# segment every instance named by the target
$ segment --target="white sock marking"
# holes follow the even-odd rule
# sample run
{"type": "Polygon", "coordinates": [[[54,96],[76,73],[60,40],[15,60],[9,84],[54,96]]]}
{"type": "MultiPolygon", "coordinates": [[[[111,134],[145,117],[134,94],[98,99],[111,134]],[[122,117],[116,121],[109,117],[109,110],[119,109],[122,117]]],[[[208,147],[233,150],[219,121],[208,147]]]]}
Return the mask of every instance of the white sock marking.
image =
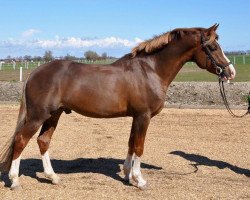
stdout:
{"type": "Polygon", "coordinates": [[[139,157],[135,155],[134,158],[133,171],[132,173],[133,177],[138,184],[138,187],[144,187],[142,186],[146,185],[146,181],[142,178],[140,165],[141,165],[140,157],[139,157]]]}
{"type": "Polygon", "coordinates": [[[19,169],[21,157],[21,154],[17,159],[13,160],[11,166],[9,173],[9,177],[12,183],[11,187],[12,189],[17,188],[20,186],[19,179],[19,169]]]}
{"type": "Polygon", "coordinates": [[[126,160],[125,160],[123,168],[125,176],[125,180],[128,180],[132,178],[131,171],[132,165],[133,155],[127,154],[126,160]]]}
{"type": "Polygon", "coordinates": [[[51,175],[55,173],[51,165],[50,159],[48,151],[47,150],[43,156],[42,154],[42,161],[44,169],[45,174],[47,175],[51,175]]]}
{"type": "Polygon", "coordinates": [[[19,169],[21,157],[20,155],[18,158],[12,161],[11,167],[9,173],[9,177],[10,179],[17,178],[18,178],[19,173],[19,169]]]}
{"type": "Polygon", "coordinates": [[[43,156],[42,154],[42,161],[44,169],[45,176],[50,179],[51,179],[53,184],[58,184],[59,182],[59,178],[55,173],[52,167],[48,151],[47,150],[43,156]]]}

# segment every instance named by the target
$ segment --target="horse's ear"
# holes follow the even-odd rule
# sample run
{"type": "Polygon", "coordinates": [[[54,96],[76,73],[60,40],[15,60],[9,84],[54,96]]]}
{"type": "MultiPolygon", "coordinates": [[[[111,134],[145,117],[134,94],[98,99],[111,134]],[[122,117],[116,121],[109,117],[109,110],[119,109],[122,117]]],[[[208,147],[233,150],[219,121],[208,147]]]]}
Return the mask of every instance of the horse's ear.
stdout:
{"type": "Polygon", "coordinates": [[[216,23],[215,30],[216,31],[219,26],[219,23],[216,23]]]}
{"type": "Polygon", "coordinates": [[[216,31],[219,25],[220,24],[215,23],[217,24],[215,24],[209,28],[208,29],[207,28],[205,32],[207,36],[208,37],[206,42],[203,44],[206,45],[211,44],[216,38],[217,36],[216,31]]]}
{"type": "Polygon", "coordinates": [[[216,24],[215,24],[209,28],[207,30],[208,33],[215,32],[216,32],[217,29],[219,25],[217,22],[216,24]]]}

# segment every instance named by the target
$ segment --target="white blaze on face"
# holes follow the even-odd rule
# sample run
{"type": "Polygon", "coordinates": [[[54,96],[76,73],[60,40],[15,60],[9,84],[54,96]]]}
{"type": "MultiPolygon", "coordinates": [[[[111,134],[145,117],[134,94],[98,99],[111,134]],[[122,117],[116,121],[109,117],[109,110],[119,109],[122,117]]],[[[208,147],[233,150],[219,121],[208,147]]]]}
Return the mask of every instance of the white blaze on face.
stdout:
{"type": "Polygon", "coordinates": [[[230,61],[224,53],[223,49],[221,48],[222,53],[227,62],[231,64],[229,64],[229,69],[231,73],[230,79],[234,79],[236,75],[236,71],[234,67],[230,62],[230,61]]]}

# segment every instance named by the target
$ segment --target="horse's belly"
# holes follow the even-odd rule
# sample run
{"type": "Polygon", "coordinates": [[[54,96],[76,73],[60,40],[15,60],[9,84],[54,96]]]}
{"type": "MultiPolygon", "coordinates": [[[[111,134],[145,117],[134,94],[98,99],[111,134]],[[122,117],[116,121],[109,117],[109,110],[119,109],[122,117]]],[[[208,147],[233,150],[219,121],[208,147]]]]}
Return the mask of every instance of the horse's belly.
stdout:
{"type": "Polygon", "coordinates": [[[126,116],[127,114],[127,103],[125,99],[115,94],[109,96],[101,93],[95,94],[92,93],[91,95],[88,94],[76,95],[64,102],[63,103],[64,106],[77,112],[83,115],[91,117],[106,118],[113,117],[126,116]]]}

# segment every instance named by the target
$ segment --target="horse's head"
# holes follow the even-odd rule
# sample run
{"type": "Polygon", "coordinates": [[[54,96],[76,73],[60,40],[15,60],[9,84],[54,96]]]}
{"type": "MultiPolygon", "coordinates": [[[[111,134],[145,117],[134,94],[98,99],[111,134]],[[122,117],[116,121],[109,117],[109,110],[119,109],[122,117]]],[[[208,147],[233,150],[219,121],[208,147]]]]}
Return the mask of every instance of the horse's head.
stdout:
{"type": "Polygon", "coordinates": [[[136,46],[132,51],[132,57],[136,57],[137,55],[141,55],[157,53],[163,50],[164,54],[159,54],[166,57],[165,52],[167,52],[167,59],[173,59],[172,55],[176,55],[174,53],[179,50],[186,53],[184,57],[185,62],[190,60],[196,62],[199,67],[207,70],[212,73],[219,75],[222,79],[232,79],[236,76],[236,71],[230,61],[225,55],[223,51],[218,43],[218,36],[216,33],[216,29],[218,28],[218,24],[216,24],[211,27],[207,29],[203,28],[178,28],[171,31],[155,37],[151,39],[145,41],[136,46]]]}
{"type": "Polygon", "coordinates": [[[230,61],[226,56],[223,51],[218,42],[218,36],[216,33],[216,29],[218,28],[218,24],[216,24],[211,27],[207,29],[201,29],[197,34],[197,39],[196,37],[197,43],[198,45],[195,47],[193,57],[193,61],[195,61],[200,68],[205,69],[212,73],[219,75],[221,78],[225,80],[234,78],[236,74],[235,68],[233,66],[230,62],[230,61]]]}

